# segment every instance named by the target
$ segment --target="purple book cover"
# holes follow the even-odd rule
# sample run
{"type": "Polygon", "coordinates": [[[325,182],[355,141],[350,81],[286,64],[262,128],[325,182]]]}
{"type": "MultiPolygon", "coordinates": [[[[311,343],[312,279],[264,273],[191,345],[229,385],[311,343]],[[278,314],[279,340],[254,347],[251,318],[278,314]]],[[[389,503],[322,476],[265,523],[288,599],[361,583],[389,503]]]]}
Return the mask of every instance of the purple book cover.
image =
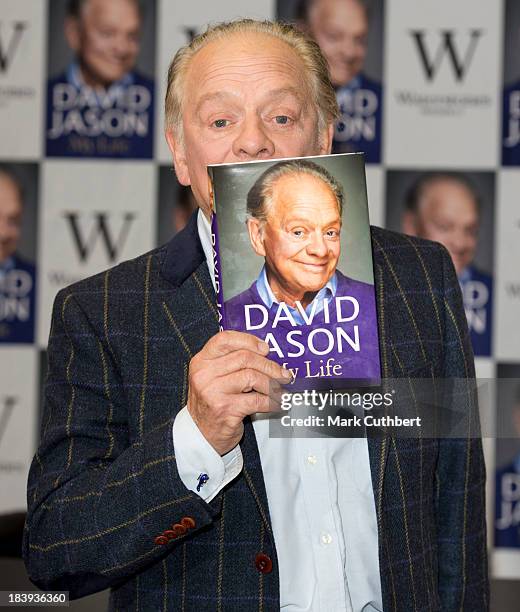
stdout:
{"type": "Polygon", "coordinates": [[[213,196],[212,242],[221,329],[230,329],[251,333],[269,344],[271,358],[291,370],[298,383],[329,382],[335,379],[378,384],[381,377],[376,306],[363,154],[346,154],[208,166],[213,196]]]}

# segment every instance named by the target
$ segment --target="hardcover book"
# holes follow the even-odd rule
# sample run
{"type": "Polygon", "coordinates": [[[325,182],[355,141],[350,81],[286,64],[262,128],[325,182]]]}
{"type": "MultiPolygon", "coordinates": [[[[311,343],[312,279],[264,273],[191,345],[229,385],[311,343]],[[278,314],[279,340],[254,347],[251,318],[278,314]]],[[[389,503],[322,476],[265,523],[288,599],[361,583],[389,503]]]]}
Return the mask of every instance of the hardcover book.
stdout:
{"type": "Polygon", "coordinates": [[[265,341],[270,347],[269,357],[291,370],[294,380],[300,383],[327,382],[336,379],[356,381],[356,384],[379,384],[381,376],[373,269],[363,154],[343,154],[208,166],[213,198],[212,238],[220,328],[250,333],[265,341]]]}

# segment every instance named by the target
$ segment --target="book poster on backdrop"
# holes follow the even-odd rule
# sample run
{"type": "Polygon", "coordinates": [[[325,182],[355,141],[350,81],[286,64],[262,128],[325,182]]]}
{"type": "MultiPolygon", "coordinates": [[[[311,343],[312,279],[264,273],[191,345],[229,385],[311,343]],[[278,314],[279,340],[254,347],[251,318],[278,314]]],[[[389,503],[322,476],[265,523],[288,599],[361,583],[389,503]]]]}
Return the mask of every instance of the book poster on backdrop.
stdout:
{"type": "Polygon", "coordinates": [[[507,166],[520,166],[520,68],[518,62],[520,50],[520,7],[517,1],[507,0],[506,7],[504,42],[503,102],[502,111],[502,165],[507,166]]]}
{"type": "Polygon", "coordinates": [[[0,343],[33,343],[35,334],[37,269],[36,263],[37,239],[38,165],[30,163],[12,163],[0,162],[0,343]]]}
{"type": "Polygon", "coordinates": [[[442,170],[427,172],[412,170],[392,170],[387,173],[387,189],[386,228],[438,242],[446,247],[452,259],[460,283],[474,354],[480,357],[490,356],[492,345],[493,303],[494,205],[495,189],[493,172],[463,172],[442,170]]]}
{"type": "Polygon", "coordinates": [[[493,537],[494,542],[493,567],[495,577],[507,579],[520,579],[520,363],[498,363],[497,368],[497,427],[494,482],[495,487],[493,537]]]}
{"type": "Polygon", "coordinates": [[[155,17],[155,0],[142,3],[135,0],[115,0],[111,2],[92,0],[86,3],[75,0],[55,0],[49,4],[49,41],[46,128],[46,155],[52,157],[152,158],[153,154],[154,121],[155,17]]]}
{"type": "Polygon", "coordinates": [[[333,153],[364,152],[366,163],[379,163],[381,159],[381,149],[383,105],[382,71],[383,31],[383,0],[376,0],[369,5],[361,0],[277,0],[277,18],[292,22],[311,35],[320,47],[328,63],[332,82],[335,88],[340,114],[335,127],[333,146],[333,153]]]}

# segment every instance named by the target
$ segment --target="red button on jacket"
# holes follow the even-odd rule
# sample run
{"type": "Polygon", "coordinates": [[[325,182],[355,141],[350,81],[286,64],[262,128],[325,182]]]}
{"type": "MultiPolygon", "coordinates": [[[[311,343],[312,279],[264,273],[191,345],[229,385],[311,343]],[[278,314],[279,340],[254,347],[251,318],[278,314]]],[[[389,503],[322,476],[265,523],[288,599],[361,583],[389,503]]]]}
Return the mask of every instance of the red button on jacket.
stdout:
{"type": "Polygon", "coordinates": [[[272,571],[272,562],[271,558],[267,555],[263,553],[258,553],[255,558],[255,565],[258,571],[262,573],[267,574],[272,571]]]}
{"type": "Polygon", "coordinates": [[[190,529],[195,528],[196,524],[195,520],[191,517],[183,517],[179,523],[188,529],[190,529]]]}

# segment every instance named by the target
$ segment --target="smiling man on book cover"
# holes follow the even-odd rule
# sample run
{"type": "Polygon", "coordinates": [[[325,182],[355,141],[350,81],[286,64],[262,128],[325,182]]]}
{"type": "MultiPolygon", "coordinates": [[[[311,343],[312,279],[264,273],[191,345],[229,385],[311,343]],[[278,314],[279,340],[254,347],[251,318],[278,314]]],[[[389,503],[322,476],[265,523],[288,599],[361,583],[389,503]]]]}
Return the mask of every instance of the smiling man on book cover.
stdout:
{"type": "MultiPolygon", "coordinates": [[[[247,194],[246,217],[252,257],[263,257],[264,264],[258,276],[247,289],[224,302],[225,327],[252,333],[269,344],[271,357],[292,371],[295,378],[328,378],[379,379],[380,371],[374,285],[350,278],[341,272],[338,266],[361,255],[341,248],[342,231],[349,232],[343,213],[347,206],[366,206],[366,199],[362,202],[346,197],[341,181],[319,163],[320,158],[282,161],[267,168],[257,179],[247,194]]],[[[342,156],[345,167],[352,166],[359,172],[363,172],[363,164],[349,156],[342,156]]],[[[219,222],[219,242],[226,244],[233,236],[226,236],[226,228],[219,222]]],[[[240,174],[256,172],[261,163],[240,168],[240,174]]],[[[223,203],[236,208],[237,203],[233,200],[223,203]]],[[[218,191],[214,197],[219,211],[218,191]]],[[[227,265],[221,256],[220,265],[227,265]]],[[[224,283],[224,298],[228,297],[224,283]]],[[[242,274],[239,268],[233,274],[242,274]]]]}

